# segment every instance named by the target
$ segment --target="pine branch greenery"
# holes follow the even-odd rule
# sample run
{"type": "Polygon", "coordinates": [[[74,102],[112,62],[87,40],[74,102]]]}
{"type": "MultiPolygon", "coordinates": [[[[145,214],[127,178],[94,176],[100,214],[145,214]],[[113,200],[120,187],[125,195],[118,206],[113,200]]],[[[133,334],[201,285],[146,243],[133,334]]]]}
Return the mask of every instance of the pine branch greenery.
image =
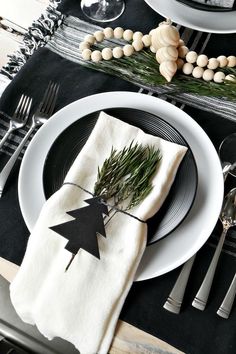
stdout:
{"type": "MultiPolygon", "coordinates": [[[[158,86],[164,90],[166,94],[173,96],[180,93],[189,93],[211,97],[221,97],[230,100],[236,101],[236,82],[228,81],[228,80],[221,84],[211,82],[207,82],[201,79],[197,79],[183,74],[178,71],[170,83],[167,83],[165,79],[159,74],[159,65],[155,59],[155,55],[149,49],[145,49],[139,52],[135,52],[131,57],[123,57],[119,59],[114,59],[107,61],[103,60],[97,63],[89,61],[84,61],[84,65],[90,68],[116,76],[117,76],[127,81],[134,82],[140,86],[145,85],[149,86],[149,90],[154,89],[158,86]]],[[[226,74],[232,74],[236,76],[236,68],[220,68],[226,74]]],[[[100,44],[94,49],[103,49],[102,45],[100,44]]]]}
{"type": "Polygon", "coordinates": [[[156,170],[158,163],[161,158],[160,150],[155,150],[154,147],[145,146],[145,147],[137,143],[132,142],[128,147],[124,147],[122,150],[118,151],[112,147],[110,155],[104,162],[101,168],[98,168],[97,180],[94,187],[94,195],[101,196],[106,200],[114,198],[116,207],[125,201],[127,201],[127,205],[124,210],[128,210],[138,205],[151,191],[153,187],[151,179],[156,170]]]}

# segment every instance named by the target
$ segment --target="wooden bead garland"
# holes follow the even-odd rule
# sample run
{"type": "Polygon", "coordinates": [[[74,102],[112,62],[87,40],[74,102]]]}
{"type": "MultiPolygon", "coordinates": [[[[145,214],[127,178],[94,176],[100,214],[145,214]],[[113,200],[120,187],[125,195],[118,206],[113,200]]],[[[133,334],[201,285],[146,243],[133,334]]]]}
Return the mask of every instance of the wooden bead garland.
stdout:
{"type": "Polygon", "coordinates": [[[160,64],[159,68],[161,75],[165,77],[169,83],[177,70],[181,70],[186,75],[191,75],[195,78],[209,81],[213,80],[217,83],[221,83],[227,81],[232,81],[236,82],[236,76],[231,74],[226,75],[221,71],[213,72],[218,68],[222,68],[227,67],[231,68],[236,67],[236,56],[232,55],[228,56],[221,55],[216,58],[209,58],[204,54],[199,55],[194,51],[190,51],[180,37],[177,28],[171,25],[171,21],[167,19],[165,22],[160,23],[158,27],[152,30],[146,35],[139,31],[134,32],[129,29],[124,30],[121,26],[114,29],[108,27],[103,30],[96,31],[93,35],[86,35],[83,42],[80,43],[79,48],[82,53],[83,60],[91,60],[96,63],[102,60],[110,60],[114,58],[118,59],[124,56],[129,57],[135,52],[141,51],[144,47],[149,47],[151,52],[155,53],[157,62],[160,64]],[[91,51],[91,46],[101,42],[105,39],[113,39],[111,38],[122,39],[132,43],[112,48],[107,47],[100,50],[91,51]]]}
{"type": "Polygon", "coordinates": [[[217,83],[223,83],[224,80],[235,81],[236,83],[236,79],[234,75],[226,75],[221,71],[213,72],[218,68],[229,67],[231,68],[236,66],[236,57],[232,55],[227,57],[222,55],[216,58],[212,58],[208,59],[208,57],[203,54],[199,55],[193,51],[189,51],[186,55],[185,59],[186,63],[183,65],[182,70],[184,74],[188,75],[192,74],[193,78],[202,78],[206,81],[213,81],[217,83]],[[189,66],[194,64],[195,62],[197,66],[193,67],[189,66]]]}

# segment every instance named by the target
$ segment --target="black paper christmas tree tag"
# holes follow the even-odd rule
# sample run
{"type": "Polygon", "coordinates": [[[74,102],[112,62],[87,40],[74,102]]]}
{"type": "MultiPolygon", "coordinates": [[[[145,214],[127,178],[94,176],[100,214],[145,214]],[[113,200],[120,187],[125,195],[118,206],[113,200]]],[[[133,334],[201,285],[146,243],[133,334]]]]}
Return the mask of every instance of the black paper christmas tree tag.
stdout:
{"type": "Polygon", "coordinates": [[[104,204],[100,197],[95,197],[84,201],[89,205],[78,209],[66,212],[75,219],[61,224],[59,224],[49,228],[69,240],[65,247],[68,251],[72,253],[72,258],[66,269],[68,269],[74,257],[78,252],[80,248],[81,248],[99,259],[100,259],[100,255],[99,250],[97,236],[98,233],[103,236],[106,237],[103,214],[109,215],[108,209],[106,204],[104,204]]]}

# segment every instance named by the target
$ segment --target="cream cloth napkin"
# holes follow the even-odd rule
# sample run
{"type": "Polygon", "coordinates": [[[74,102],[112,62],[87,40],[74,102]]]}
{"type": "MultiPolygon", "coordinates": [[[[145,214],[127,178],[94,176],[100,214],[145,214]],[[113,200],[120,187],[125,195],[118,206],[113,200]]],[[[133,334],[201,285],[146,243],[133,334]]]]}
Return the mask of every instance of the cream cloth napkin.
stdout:
{"type": "MultiPolygon", "coordinates": [[[[65,268],[71,258],[71,253],[64,248],[68,240],[48,228],[54,225],[74,219],[65,212],[87,205],[84,200],[92,197],[76,186],[64,185],[46,202],[30,237],[23,262],[17,275],[10,287],[11,300],[18,314],[24,322],[36,325],[41,333],[50,339],[57,336],[69,341],[83,354],[107,353],[111,342],[120,312],[128,292],[131,286],[139,263],[146,246],[147,230],[146,224],[119,212],[113,217],[106,227],[106,238],[98,235],[100,260],[80,249],[66,273],[65,268]]],[[[186,148],[150,135],[146,134],[141,130],[112,117],[102,112],[87,142],[73,164],[66,177],[65,181],[78,184],[91,192],[96,180],[97,169],[110,154],[112,146],[118,150],[130,144],[132,140],[144,144],[152,145],[161,150],[162,158],[153,180],[153,190],[140,205],[131,210],[132,214],[143,220],[150,218],[160,207],[168,193],[179,165],[186,151],[186,148]]]]}
{"type": "Polygon", "coordinates": [[[230,8],[232,8],[234,4],[235,0],[193,0],[193,1],[204,4],[204,5],[215,6],[230,8]]]}

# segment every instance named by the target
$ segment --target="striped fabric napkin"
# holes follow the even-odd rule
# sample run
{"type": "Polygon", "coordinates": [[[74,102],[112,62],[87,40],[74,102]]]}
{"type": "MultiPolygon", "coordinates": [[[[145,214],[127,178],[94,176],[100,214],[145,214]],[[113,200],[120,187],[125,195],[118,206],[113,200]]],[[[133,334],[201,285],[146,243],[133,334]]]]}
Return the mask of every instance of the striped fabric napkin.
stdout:
{"type": "Polygon", "coordinates": [[[193,2],[191,1],[203,4],[209,6],[215,6],[228,8],[232,8],[234,4],[235,0],[193,0],[188,2],[193,2]]]}

